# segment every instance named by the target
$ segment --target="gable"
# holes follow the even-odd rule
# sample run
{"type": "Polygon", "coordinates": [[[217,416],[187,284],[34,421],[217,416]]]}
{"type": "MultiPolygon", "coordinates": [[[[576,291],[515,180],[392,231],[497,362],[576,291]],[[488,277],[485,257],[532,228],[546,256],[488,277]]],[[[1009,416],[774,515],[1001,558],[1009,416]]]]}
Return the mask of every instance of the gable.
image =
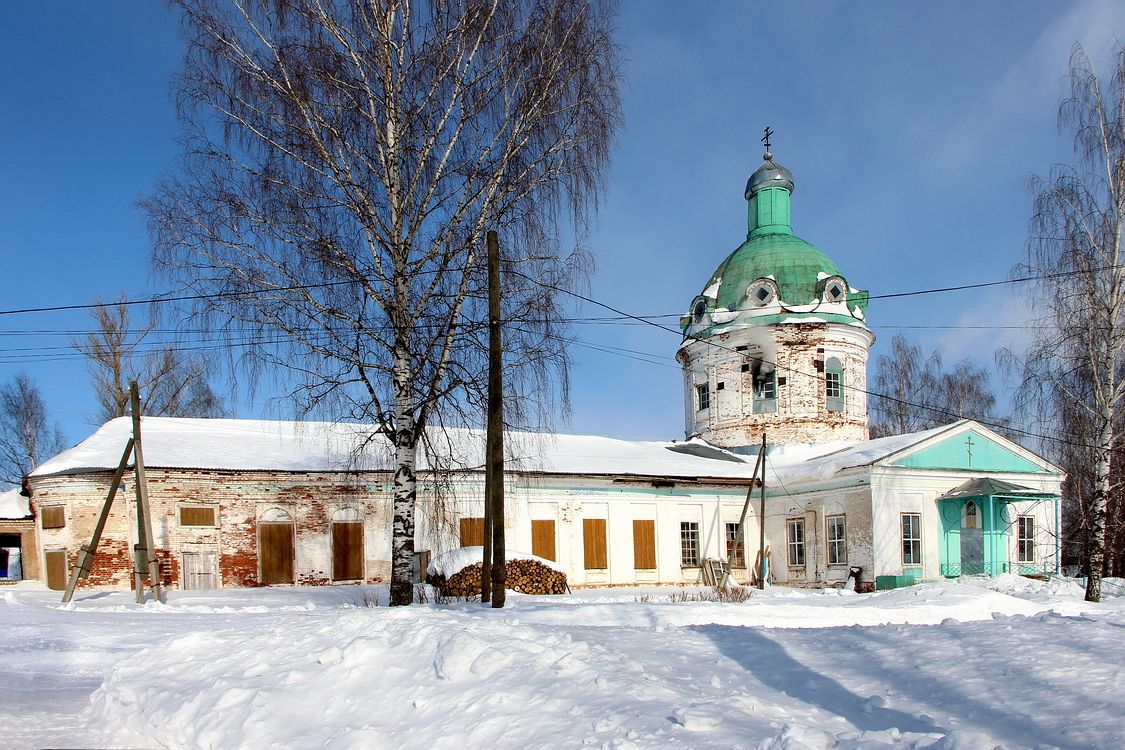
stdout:
{"type": "Polygon", "coordinates": [[[888,462],[887,465],[910,468],[961,470],[1046,474],[1047,470],[1012,449],[976,430],[967,430],[943,439],[888,462]]]}

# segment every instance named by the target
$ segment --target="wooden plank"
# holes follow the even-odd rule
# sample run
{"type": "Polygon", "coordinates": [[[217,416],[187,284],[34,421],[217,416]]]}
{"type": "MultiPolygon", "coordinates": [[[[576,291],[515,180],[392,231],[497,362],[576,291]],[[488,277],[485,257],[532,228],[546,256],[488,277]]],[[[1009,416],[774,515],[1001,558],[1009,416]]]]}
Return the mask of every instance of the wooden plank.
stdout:
{"type": "Polygon", "coordinates": [[[552,518],[548,520],[531,520],[532,544],[532,554],[553,561],[557,561],[556,552],[555,522],[552,518]]]}
{"type": "Polygon", "coordinates": [[[460,535],[461,547],[482,546],[484,543],[484,517],[465,517],[460,519],[460,535]]]}
{"type": "Polygon", "coordinates": [[[182,557],[183,583],[185,590],[208,590],[218,588],[217,555],[212,552],[183,552],[182,557]]]}
{"type": "Polygon", "coordinates": [[[635,569],[642,570],[656,570],[655,533],[655,521],[650,519],[633,520],[634,564],[635,569]]]}
{"type": "Polygon", "coordinates": [[[262,572],[262,584],[294,583],[293,563],[294,539],[293,541],[294,528],[292,523],[286,523],[264,523],[259,526],[260,546],[259,555],[262,572]]]}
{"type": "Polygon", "coordinates": [[[65,590],[67,583],[67,554],[65,550],[51,550],[44,553],[47,570],[47,584],[49,589],[54,590],[65,590]]]}
{"type": "Polygon", "coordinates": [[[584,562],[584,566],[587,570],[607,569],[606,528],[606,519],[596,519],[583,519],[584,562]]]}
{"type": "Polygon", "coordinates": [[[357,580],[363,578],[363,522],[334,522],[332,526],[333,564],[333,580],[357,580]]]}
{"type": "Polygon", "coordinates": [[[41,528],[46,529],[63,528],[65,525],[65,511],[63,506],[40,507],[41,528]]]}
{"type": "Polygon", "coordinates": [[[216,526],[216,515],[214,507],[191,507],[183,506],[179,508],[181,526],[193,526],[212,527],[216,526]]]}

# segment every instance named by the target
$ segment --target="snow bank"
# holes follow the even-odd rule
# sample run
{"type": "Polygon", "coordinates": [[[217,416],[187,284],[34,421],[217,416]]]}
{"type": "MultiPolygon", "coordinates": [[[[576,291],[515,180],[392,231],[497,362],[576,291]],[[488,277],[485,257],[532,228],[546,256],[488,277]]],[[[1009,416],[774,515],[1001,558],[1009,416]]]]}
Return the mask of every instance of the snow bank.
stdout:
{"type": "MultiPolygon", "coordinates": [[[[429,576],[441,576],[447,579],[464,569],[473,565],[482,563],[484,549],[480,546],[473,546],[456,549],[431,559],[426,571],[429,576]]],[[[510,549],[505,549],[506,560],[522,559],[533,560],[554,570],[566,574],[565,570],[555,562],[527,553],[510,549]]]]}

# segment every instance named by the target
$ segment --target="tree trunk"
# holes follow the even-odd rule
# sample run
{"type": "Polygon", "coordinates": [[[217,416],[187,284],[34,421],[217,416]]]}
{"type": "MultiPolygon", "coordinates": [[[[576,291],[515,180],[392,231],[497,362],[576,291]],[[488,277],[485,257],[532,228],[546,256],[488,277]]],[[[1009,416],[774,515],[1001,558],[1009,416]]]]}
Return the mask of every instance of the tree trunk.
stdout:
{"type": "Polygon", "coordinates": [[[1090,530],[1087,554],[1087,565],[1088,571],[1085,600],[1092,602],[1099,602],[1101,598],[1101,583],[1105,559],[1107,502],[1110,489],[1110,455],[1113,439],[1112,409],[1108,403],[1103,402],[1100,412],[1101,422],[1099,431],[1095,471],[1094,491],[1090,507],[1089,524],[1090,530]]]}
{"type": "Polygon", "coordinates": [[[411,383],[411,373],[405,352],[396,352],[396,362],[394,368],[396,390],[393,440],[395,452],[395,468],[393,493],[392,548],[392,565],[390,595],[390,606],[412,605],[414,597],[414,583],[412,579],[412,570],[414,557],[415,509],[417,492],[416,467],[418,428],[410,401],[411,383]]]}

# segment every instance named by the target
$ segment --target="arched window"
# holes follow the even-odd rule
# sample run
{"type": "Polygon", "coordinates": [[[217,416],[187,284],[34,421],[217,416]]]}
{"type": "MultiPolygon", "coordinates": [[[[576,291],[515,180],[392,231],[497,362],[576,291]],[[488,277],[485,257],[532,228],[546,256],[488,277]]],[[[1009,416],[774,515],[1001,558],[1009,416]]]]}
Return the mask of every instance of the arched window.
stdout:
{"type": "Polygon", "coordinates": [[[977,504],[971,500],[965,503],[963,514],[962,523],[962,527],[968,529],[976,529],[980,528],[980,523],[977,504]]]}
{"type": "Polygon", "coordinates": [[[845,407],[843,365],[837,357],[830,357],[825,364],[825,385],[826,409],[830,412],[843,412],[845,407]]]}

